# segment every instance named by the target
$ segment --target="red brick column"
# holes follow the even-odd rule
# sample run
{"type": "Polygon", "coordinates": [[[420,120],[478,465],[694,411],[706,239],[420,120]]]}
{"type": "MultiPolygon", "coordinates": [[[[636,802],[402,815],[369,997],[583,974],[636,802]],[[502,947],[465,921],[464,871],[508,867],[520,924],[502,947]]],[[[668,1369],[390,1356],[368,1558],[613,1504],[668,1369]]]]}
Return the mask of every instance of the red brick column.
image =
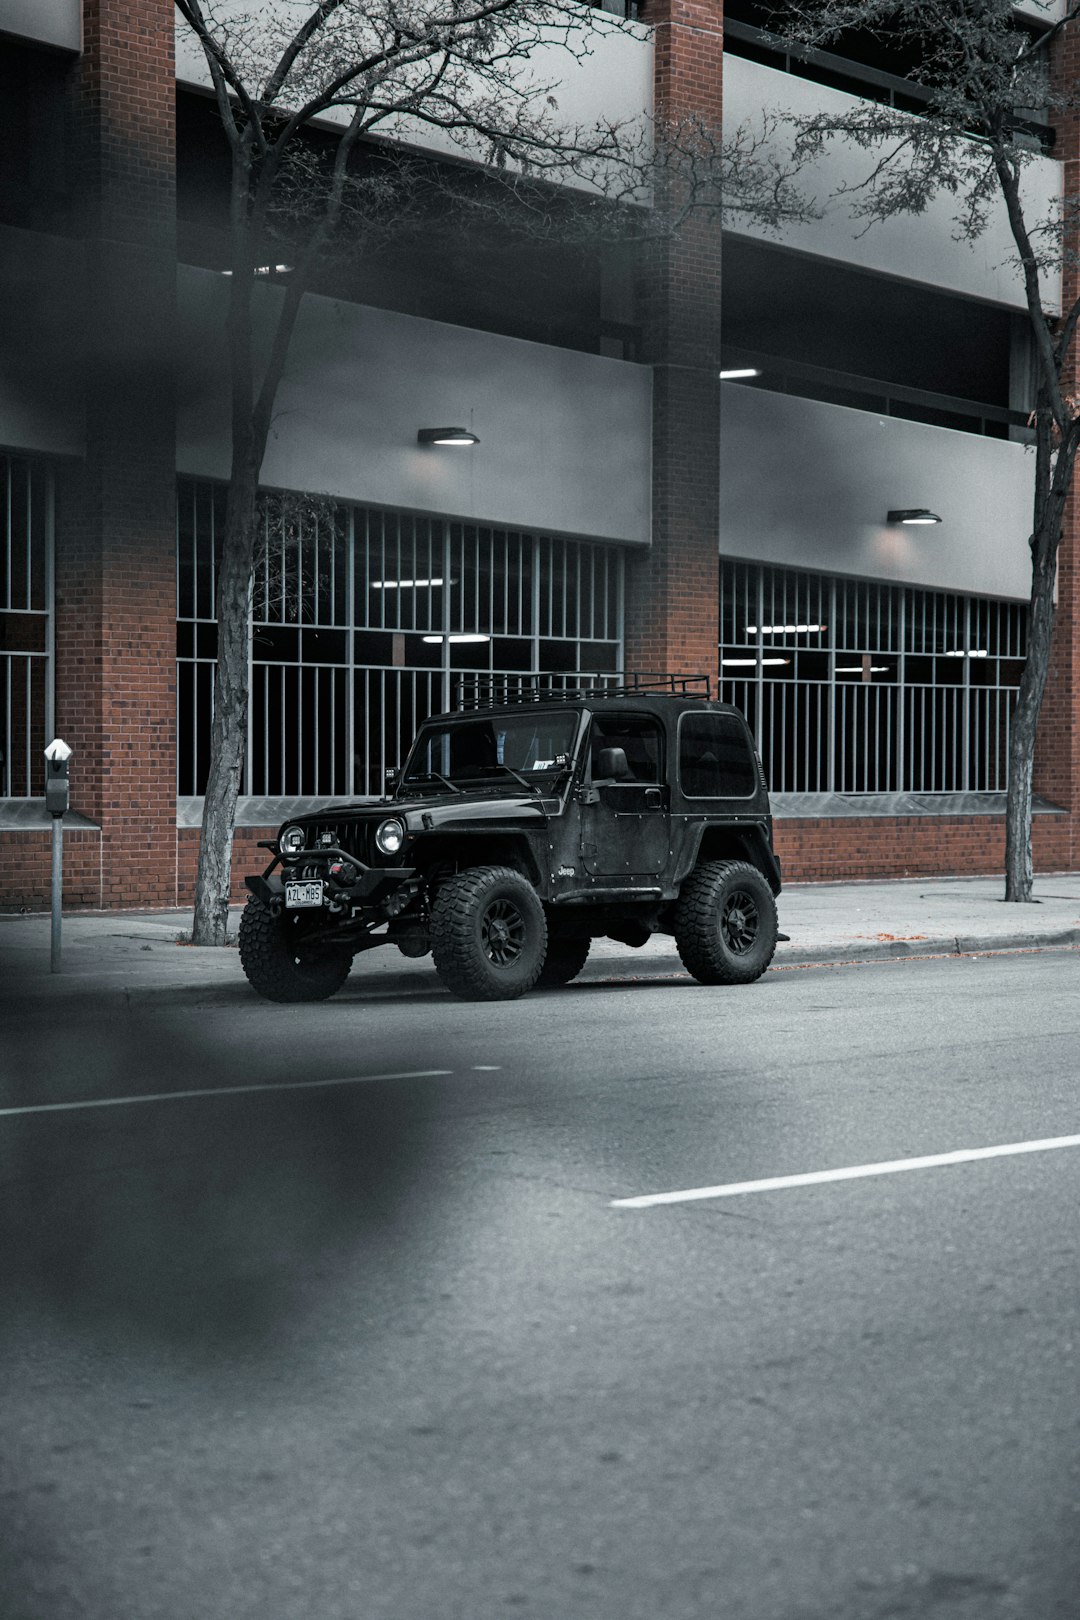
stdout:
{"type": "Polygon", "coordinates": [[[175,304],[175,86],[173,0],[84,0],[84,53],[74,74],[72,91],[80,220],[86,255],[81,294],[86,435],[86,459],[60,479],[57,501],[56,594],[56,708],[58,732],[77,750],[72,772],[72,807],[100,822],[102,858],[99,905],[175,904],[175,420],[172,377],[175,304]]]}
{"type": "MultiPolygon", "coordinates": [[[[651,550],[627,564],[626,669],[717,674],[718,627],[720,271],[720,228],[716,219],[692,218],[672,241],[656,245],[650,253],[643,299],[645,359],[653,365],[653,517],[651,550]]],[[[722,0],[649,0],[644,16],[654,31],[655,63],[654,99],[658,119],[697,118],[719,130],[722,108],[722,0]]]]}
{"type": "MultiPolygon", "coordinates": [[[[1077,818],[1080,813],[1080,499],[1075,489],[1067,507],[1059,556],[1058,593],[1049,676],[1038,731],[1034,784],[1036,792],[1070,810],[1068,866],[1073,869],[1080,858],[1080,839],[1077,835],[1077,818]]],[[[1063,160],[1065,196],[1075,195],[1080,183],[1080,118],[1073,112],[1059,120],[1055,153],[1063,160]]],[[[1066,29],[1058,46],[1055,67],[1060,82],[1073,87],[1080,79],[1080,31],[1074,23],[1066,29]]],[[[1063,307],[1066,311],[1080,294],[1080,271],[1075,264],[1065,267],[1062,290],[1063,307]]],[[[1080,395],[1080,359],[1074,339],[1071,364],[1062,381],[1065,394],[1080,395]]],[[[1074,255],[1078,244],[1075,239],[1069,246],[1074,255]]]]}

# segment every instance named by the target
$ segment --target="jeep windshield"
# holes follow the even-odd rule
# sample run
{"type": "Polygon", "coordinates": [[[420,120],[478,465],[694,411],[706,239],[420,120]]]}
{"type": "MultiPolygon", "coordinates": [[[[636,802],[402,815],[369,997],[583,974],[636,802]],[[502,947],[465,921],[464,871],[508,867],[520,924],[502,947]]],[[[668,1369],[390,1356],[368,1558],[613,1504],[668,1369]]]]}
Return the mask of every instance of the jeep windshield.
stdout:
{"type": "Polygon", "coordinates": [[[542,781],[570,768],[579,717],[575,709],[559,713],[524,711],[520,714],[466,718],[421,727],[398,783],[398,793],[405,789],[449,787],[460,792],[482,780],[488,783],[539,790],[542,781]]]}

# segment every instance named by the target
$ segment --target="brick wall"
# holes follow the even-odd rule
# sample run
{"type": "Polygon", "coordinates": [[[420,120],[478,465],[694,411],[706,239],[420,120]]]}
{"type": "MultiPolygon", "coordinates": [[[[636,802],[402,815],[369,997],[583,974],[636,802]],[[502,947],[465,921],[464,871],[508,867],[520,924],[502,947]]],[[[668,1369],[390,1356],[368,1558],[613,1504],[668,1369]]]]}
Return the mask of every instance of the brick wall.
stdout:
{"type": "MultiPolygon", "coordinates": [[[[1074,827],[1080,811],[1080,560],[1080,503],[1075,492],[1067,507],[1059,556],[1058,593],[1049,678],[1038,730],[1035,777],[1035,790],[1072,810],[1074,827]]],[[[1064,161],[1064,195],[1074,196],[1080,188],[1080,118],[1075,111],[1060,117],[1055,152],[1064,161]]],[[[1064,31],[1057,49],[1055,68],[1063,86],[1074,87],[1080,80],[1080,31],[1075,23],[1064,31]]],[[[1067,263],[1063,276],[1063,307],[1066,311],[1080,294],[1080,266],[1067,263]]],[[[1063,379],[1064,394],[1080,395],[1080,362],[1074,337],[1071,364],[1063,379]]],[[[1072,866],[1080,855],[1075,833],[1072,866]]],[[[1074,256],[1078,245],[1075,237],[1069,245],[1074,256]]]]}
{"type": "Polygon", "coordinates": [[[85,460],[64,470],[58,479],[56,523],[56,727],[73,746],[72,806],[101,825],[101,905],[175,904],[175,420],[172,379],[175,299],[175,157],[174,18],[171,0],[84,0],[84,49],[71,83],[80,225],[86,239],[87,274],[79,293],[87,440],[85,460]]]}
{"type": "MultiPolygon", "coordinates": [[[[169,847],[173,866],[163,892],[151,898],[136,897],[118,903],[109,892],[102,835],[95,829],[67,828],[64,833],[63,856],[63,906],[70,911],[110,909],[120,904],[132,907],[192,907],[194,900],[199,834],[198,828],[178,828],[169,847]]],[[[0,830],[0,912],[49,910],[51,894],[51,832],[46,828],[0,830]]],[[[258,848],[258,841],[276,838],[280,824],[276,824],[262,828],[238,828],[234,840],[232,897],[235,903],[247,899],[244,876],[262,872],[270,861],[269,851],[258,848]]]]}
{"type": "MultiPolygon", "coordinates": [[[[280,822],[263,828],[241,827],[236,829],[232,854],[232,898],[234,902],[245,901],[249,893],[244,886],[244,876],[263,873],[271,858],[271,851],[258,848],[258,841],[275,839],[280,828],[280,822]]],[[[199,847],[199,829],[187,827],[178,830],[177,879],[179,898],[178,905],[193,906],[199,847]]]]}
{"type": "MultiPolygon", "coordinates": [[[[774,824],[774,845],[781,860],[785,882],[915,877],[937,875],[1002,875],[1004,870],[1004,818],[980,817],[840,818],[833,820],[779,819],[774,824]]],[[[1042,814],[1035,818],[1033,837],[1035,869],[1042,872],[1070,870],[1075,866],[1070,817],[1042,814]]]]}
{"type": "MultiPolygon", "coordinates": [[[[49,909],[51,902],[51,830],[33,828],[24,830],[7,829],[0,833],[0,911],[40,911],[49,909]]],[[[65,829],[63,840],[63,904],[65,911],[101,908],[101,839],[97,829],[65,829]]]]}
{"type": "MultiPolygon", "coordinates": [[[[720,230],[716,218],[692,217],[671,241],[657,242],[646,256],[641,293],[644,357],[654,367],[652,469],[653,475],[652,546],[647,554],[627,558],[626,661],[627,669],[717,674],[717,561],[720,530],[719,495],[720,230]]],[[[722,5],[716,0],[652,0],[643,15],[653,28],[655,48],[654,101],[659,120],[699,119],[718,131],[722,112],[722,5]]],[[[678,184],[658,201],[678,206],[678,184]]]]}

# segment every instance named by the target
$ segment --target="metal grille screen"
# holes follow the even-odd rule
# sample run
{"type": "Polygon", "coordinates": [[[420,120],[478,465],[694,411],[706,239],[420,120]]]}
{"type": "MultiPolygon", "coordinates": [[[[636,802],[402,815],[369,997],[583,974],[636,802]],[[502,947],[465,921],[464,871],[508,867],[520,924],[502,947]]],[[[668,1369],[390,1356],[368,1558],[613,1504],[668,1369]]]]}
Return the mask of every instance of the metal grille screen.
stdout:
{"type": "MultiPolygon", "coordinates": [[[[601,678],[621,665],[624,560],[617,548],[440,519],[290,498],[264,523],[253,593],[248,760],[244,792],[263,797],[381,795],[387,767],[399,764],[421,718],[453,706],[459,681],[478,676],[512,685],[540,672],[554,683],[583,674],[601,678]]],[[[178,792],[198,795],[205,787],[216,647],[214,582],[226,492],[219,486],[182,481],[178,501],[178,792]]]]}
{"type": "Polygon", "coordinates": [[[725,562],[721,563],[721,672],[724,697],[743,709],[754,731],[773,792],[868,794],[903,792],[1005,791],[1010,718],[1025,656],[1026,608],[1021,604],[725,562]]]}
{"type": "Polygon", "coordinates": [[[0,798],[30,798],[44,794],[44,759],[48,702],[52,479],[48,471],[22,458],[0,456],[0,679],[0,798]]]}

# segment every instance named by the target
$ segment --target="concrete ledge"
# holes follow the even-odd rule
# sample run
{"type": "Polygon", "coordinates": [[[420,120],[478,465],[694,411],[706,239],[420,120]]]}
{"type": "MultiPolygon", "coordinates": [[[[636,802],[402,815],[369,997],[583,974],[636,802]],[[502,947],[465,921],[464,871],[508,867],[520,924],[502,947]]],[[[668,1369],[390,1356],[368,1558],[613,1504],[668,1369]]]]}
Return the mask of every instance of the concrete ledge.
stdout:
{"type": "MultiPolygon", "coordinates": [[[[1004,816],[1006,809],[1006,793],[959,792],[936,794],[895,793],[883,794],[774,793],[770,795],[773,816],[779,819],[885,818],[1004,816]]],[[[1033,800],[1033,813],[1041,815],[1067,815],[1065,808],[1036,796],[1033,800]]]]}
{"type": "MultiPolygon", "coordinates": [[[[49,830],[53,819],[46,810],[43,799],[0,799],[0,831],[32,831],[49,830]]],[[[62,818],[64,829],[101,831],[99,824],[76,811],[70,809],[62,818]]]]}
{"type": "MultiPolygon", "coordinates": [[[[295,816],[329,808],[340,808],[350,805],[379,803],[378,799],[366,796],[321,798],[317,797],[269,797],[243,796],[238,799],[235,826],[240,827],[269,828],[276,831],[283,821],[295,816]]],[[[201,828],[204,802],[202,796],[187,796],[178,798],[176,820],[177,828],[201,828]]]]}

